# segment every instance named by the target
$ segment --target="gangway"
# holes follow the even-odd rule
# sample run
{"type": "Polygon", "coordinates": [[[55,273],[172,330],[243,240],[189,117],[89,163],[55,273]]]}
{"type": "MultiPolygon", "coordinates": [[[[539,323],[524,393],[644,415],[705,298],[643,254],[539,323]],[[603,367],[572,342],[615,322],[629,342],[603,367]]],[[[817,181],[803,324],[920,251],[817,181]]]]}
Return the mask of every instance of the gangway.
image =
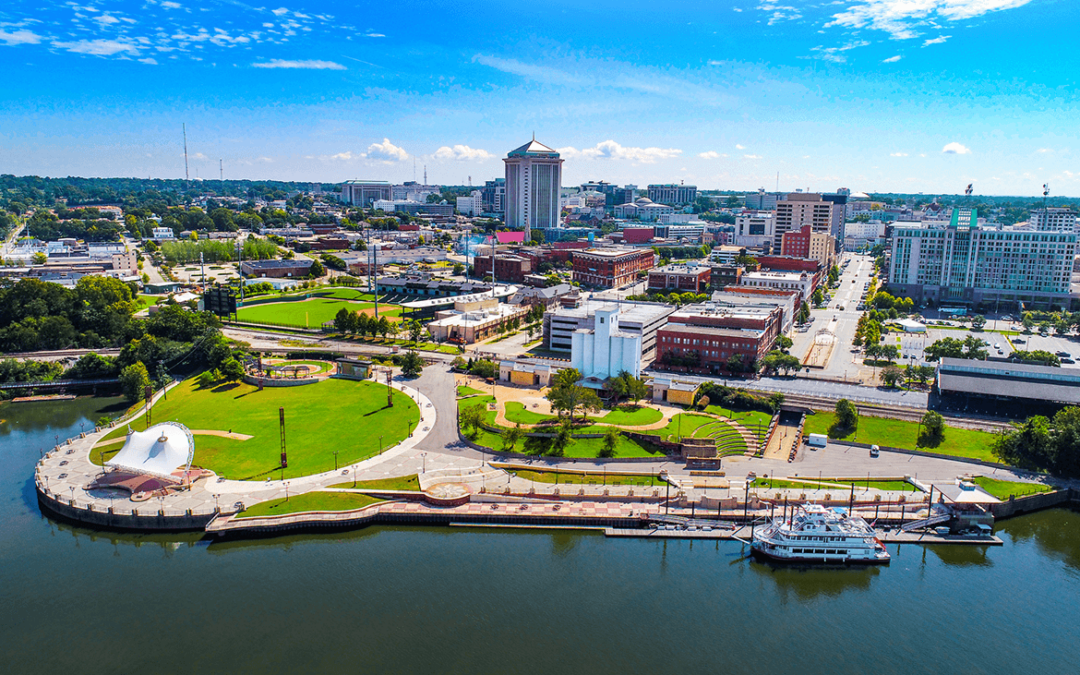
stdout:
{"type": "Polygon", "coordinates": [[[952,513],[940,513],[921,520],[908,523],[902,525],[901,531],[908,532],[950,521],[952,517],[952,513]]]}

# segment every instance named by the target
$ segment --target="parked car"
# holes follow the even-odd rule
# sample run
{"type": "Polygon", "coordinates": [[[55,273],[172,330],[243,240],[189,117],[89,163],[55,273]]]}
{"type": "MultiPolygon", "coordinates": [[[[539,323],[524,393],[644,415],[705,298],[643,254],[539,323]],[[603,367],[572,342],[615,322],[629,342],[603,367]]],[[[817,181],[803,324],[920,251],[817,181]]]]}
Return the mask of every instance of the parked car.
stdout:
{"type": "Polygon", "coordinates": [[[1059,360],[1062,364],[1066,364],[1071,365],[1076,363],[1076,361],[1070,358],[1063,358],[1059,360]]]}
{"type": "Polygon", "coordinates": [[[1069,357],[1070,355],[1068,352],[1064,351],[1059,351],[1055,352],[1055,354],[1060,357],[1069,357]]]}
{"type": "Polygon", "coordinates": [[[1017,337],[1018,338],[1014,338],[1013,341],[1015,343],[1024,344],[1025,342],[1025,340],[1017,337]]]}
{"type": "Polygon", "coordinates": [[[869,452],[869,457],[875,458],[879,456],[880,449],[878,445],[872,445],[869,452]]]}

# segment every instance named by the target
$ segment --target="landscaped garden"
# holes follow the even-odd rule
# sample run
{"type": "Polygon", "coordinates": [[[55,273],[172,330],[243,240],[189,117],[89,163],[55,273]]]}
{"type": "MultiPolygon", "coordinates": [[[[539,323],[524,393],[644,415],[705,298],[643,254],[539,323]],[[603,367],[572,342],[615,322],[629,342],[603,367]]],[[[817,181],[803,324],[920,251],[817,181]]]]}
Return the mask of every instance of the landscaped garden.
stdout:
{"type": "MultiPolygon", "coordinates": [[[[474,431],[463,426],[461,431],[473,442],[496,451],[511,451],[527,454],[550,454],[553,438],[529,438],[524,435],[531,430],[522,429],[522,438],[511,448],[506,447],[504,436],[481,427],[474,431]]],[[[598,457],[603,447],[604,438],[579,438],[570,440],[561,454],[567,457],[598,457]]],[[[640,443],[620,434],[615,449],[615,457],[646,457],[659,456],[663,454],[659,449],[640,443]]],[[[496,427],[496,411],[487,408],[495,399],[489,395],[459,399],[458,404],[459,413],[469,407],[479,406],[483,411],[484,424],[490,427],[496,427]]],[[[611,426],[591,424],[572,428],[574,434],[592,433],[601,434],[611,426]]],[[[557,429],[551,428],[544,433],[556,433],[557,429]]],[[[508,430],[505,426],[500,429],[508,430]]]]}
{"type": "Polygon", "coordinates": [[[241,512],[236,518],[249,518],[284,515],[312,511],[348,511],[362,508],[385,500],[375,497],[358,493],[313,491],[298,495],[257,503],[241,512]]]}
{"type": "Polygon", "coordinates": [[[835,493],[839,490],[846,492],[850,491],[853,484],[856,493],[870,489],[888,491],[914,493],[920,491],[915,485],[903,480],[858,480],[829,478],[781,479],[761,477],[754,480],[750,487],[764,489],[784,489],[821,492],[819,491],[830,491],[835,493]]]}
{"type": "MultiPolygon", "coordinates": [[[[194,432],[195,447],[194,464],[231,479],[291,478],[333,470],[369,457],[404,440],[419,421],[419,408],[410,397],[397,390],[393,391],[393,408],[387,408],[387,386],[369,381],[354,381],[334,378],[301,387],[267,387],[260,391],[258,387],[242,383],[231,383],[200,387],[192,377],[169,391],[167,400],[161,400],[152,408],[152,422],[179,421],[194,432]],[[282,406],[285,410],[288,467],[281,472],[278,410],[282,406]],[[246,440],[220,435],[230,432],[252,437],[246,440]]],[[[109,440],[123,440],[128,424],[111,431],[91,452],[91,460],[99,464],[121,450],[122,442],[109,444],[109,440]]],[[[131,429],[142,430],[146,427],[144,414],[130,421],[131,429]]]]}
{"type": "Polygon", "coordinates": [[[419,491],[420,487],[418,477],[415,473],[407,476],[351,482],[340,483],[333,486],[339,488],[346,488],[382,490],[419,491]]]}
{"type": "MultiPolygon", "coordinates": [[[[313,297],[309,299],[247,305],[237,310],[237,319],[244,322],[283,325],[301,327],[318,327],[327,322],[333,321],[338,311],[343,308],[353,311],[374,315],[375,302],[360,302],[332,296],[327,297],[313,297]]],[[[379,302],[379,317],[385,316],[392,321],[400,320],[401,306],[379,302]]]]}
{"type": "Polygon", "coordinates": [[[918,449],[943,454],[995,462],[999,461],[991,451],[997,436],[988,432],[946,426],[943,437],[933,444],[918,444],[916,440],[920,425],[916,422],[865,416],[859,416],[856,430],[839,430],[835,428],[835,413],[827,411],[819,411],[806,417],[804,433],[826,434],[833,439],[909,449],[918,449]]]}
{"type": "Polygon", "coordinates": [[[663,486],[668,484],[658,476],[639,474],[628,474],[608,473],[601,471],[586,473],[551,471],[541,471],[509,469],[507,471],[517,477],[530,481],[548,484],[571,485],[586,485],[639,486],[647,487],[652,486],[663,486]]]}

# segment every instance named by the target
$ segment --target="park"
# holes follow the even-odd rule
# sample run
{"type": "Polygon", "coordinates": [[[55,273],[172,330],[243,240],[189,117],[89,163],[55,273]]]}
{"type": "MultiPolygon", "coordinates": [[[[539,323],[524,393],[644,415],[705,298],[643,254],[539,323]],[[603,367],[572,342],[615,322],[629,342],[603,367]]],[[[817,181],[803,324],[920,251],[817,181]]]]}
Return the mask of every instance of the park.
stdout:
{"type": "MultiPolygon", "coordinates": [[[[375,312],[375,296],[362,290],[346,288],[332,289],[249,301],[237,310],[237,319],[242,322],[299,327],[319,327],[332,320],[341,308],[374,316],[375,312]]],[[[400,321],[401,311],[400,305],[380,301],[378,307],[379,317],[385,316],[392,321],[400,321]]]]}
{"type": "MultiPolygon", "coordinates": [[[[262,387],[240,382],[216,382],[208,386],[200,385],[197,377],[181,381],[150,409],[150,424],[176,420],[191,430],[195,440],[194,465],[213,471],[223,478],[242,480],[286,479],[326,472],[370,458],[406,439],[415,428],[420,418],[418,404],[400,390],[393,390],[393,407],[387,407],[387,385],[374,382],[331,378],[299,387],[262,387]],[[284,409],[288,468],[280,469],[279,409],[284,409]]],[[[91,451],[91,461],[100,465],[121,449],[129,426],[139,432],[148,426],[145,413],[106,435],[91,451]]]]}

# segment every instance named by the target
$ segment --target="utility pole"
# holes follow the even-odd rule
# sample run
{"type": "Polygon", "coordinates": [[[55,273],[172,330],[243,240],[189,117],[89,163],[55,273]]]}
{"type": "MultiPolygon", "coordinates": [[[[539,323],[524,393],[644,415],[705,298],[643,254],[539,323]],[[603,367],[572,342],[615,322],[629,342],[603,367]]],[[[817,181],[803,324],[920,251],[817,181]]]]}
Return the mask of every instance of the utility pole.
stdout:
{"type": "Polygon", "coordinates": [[[183,136],[184,155],[185,167],[185,180],[189,180],[189,176],[188,153],[186,139],[186,123],[182,124],[183,136]]]}

